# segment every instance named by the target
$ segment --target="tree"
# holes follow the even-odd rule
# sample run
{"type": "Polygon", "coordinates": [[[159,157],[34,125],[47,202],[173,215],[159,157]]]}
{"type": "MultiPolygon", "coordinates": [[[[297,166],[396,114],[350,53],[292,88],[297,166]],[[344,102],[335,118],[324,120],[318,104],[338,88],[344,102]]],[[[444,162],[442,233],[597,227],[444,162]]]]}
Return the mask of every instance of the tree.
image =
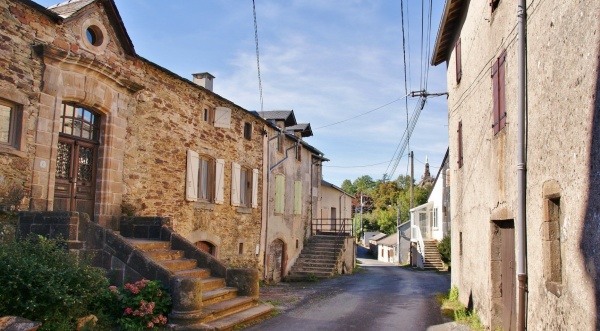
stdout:
{"type": "Polygon", "coordinates": [[[379,231],[388,234],[394,234],[397,230],[397,209],[394,207],[388,207],[386,208],[377,209],[374,213],[373,211],[373,216],[376,220],[379,227],[379,231]]]}
{"type": "Polygon", "coordinates": [[[356,194],[360,193],[361,192],[368,194],[372,194],[372,191],[376,188],[376,184],[372,177],[367,175],[365,175],[356,179],[353,183],[353,185],[356,189],[356,194]]]}
{"type": "Polygon", "coordinates": [[[353,185],[351,181],[348,179],[346,179],[342,182],[341,189],[347,193],[354,195],[356,194],[356,189],[353,185]]]}

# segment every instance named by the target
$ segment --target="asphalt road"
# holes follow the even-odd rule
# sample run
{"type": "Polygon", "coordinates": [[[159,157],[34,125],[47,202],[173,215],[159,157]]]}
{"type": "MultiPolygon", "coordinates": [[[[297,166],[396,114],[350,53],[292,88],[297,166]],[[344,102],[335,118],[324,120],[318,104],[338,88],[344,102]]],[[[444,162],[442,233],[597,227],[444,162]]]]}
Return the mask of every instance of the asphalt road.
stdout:
{"type": "Polygon", "coordinates": [[[271,301],[282,312],[277,316],[243,330],[325,330],[329,331],[342,330],[426,330],[429,326],[441,324],[450,321],[442,316],[434,294],[450,291],[450,274],[431,271],[419,271],[386,263],[379,262],[365,254],[367,250],[359,246],[357,254],[360,264],[360,271],[352,275],[345,275],[313,283],[298,283],[267,288],[264,296],[261,288],[261,300],[277,298],[279,302],[271,301]]]}

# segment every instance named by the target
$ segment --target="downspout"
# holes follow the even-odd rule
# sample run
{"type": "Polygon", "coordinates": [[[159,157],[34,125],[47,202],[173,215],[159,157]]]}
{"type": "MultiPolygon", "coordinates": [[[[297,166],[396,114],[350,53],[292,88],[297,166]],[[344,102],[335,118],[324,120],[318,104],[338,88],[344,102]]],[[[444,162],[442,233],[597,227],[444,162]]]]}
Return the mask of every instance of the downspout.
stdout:
{"type": "MultiPolygon", "coordinates": [[[[264,273],[263,277],[266,279],[268,271],[267,264],[268,236],[269,214],[270,214],[269,203],[269,190],[271,181],[270,178],[271,171],[270,166],[271,155],[270,154],[270,143],[271,141],[280,137],[282,132],[277,127],[278,131],[277,135],[267,139],[267,158],[266,162],[267,170],[266,193],[267,191],[265,205],[266,211],[264,241],[263,263],[264,273]]],[[[267,135],[268,138],[268,132],[267,135]]]]}
{"type": "Polygon", "coordinates": [[[517,234],[517,267],[518,289],[517,326],[517,330],[524,331],[526,327],[525,317],[526,311],[527,272],[526,263],[527,252],[526,223],[526,148],[525,144],[526,138],[526,65],[526,0],[519,0],[518,5],[518,112],[517,169],[518,191],[518,195],[517,234]]]}

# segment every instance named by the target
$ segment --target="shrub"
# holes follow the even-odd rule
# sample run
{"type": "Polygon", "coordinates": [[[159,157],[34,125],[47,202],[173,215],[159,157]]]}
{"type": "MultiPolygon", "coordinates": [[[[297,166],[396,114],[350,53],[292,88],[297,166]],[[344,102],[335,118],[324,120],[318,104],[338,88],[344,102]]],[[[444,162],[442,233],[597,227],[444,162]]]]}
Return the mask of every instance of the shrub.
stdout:
{"type": "Polygon", "coordinates": [[[108,282],[102,270],[92,267],[84,261],[65,250],[65,242],[59,239],[46,239],[42,237],[30,237],[24,240],[0,242],[0,283],[2,287],[0,294],[0,316],[12,315],[19,316],[32,320],[42,322],[40,330],[74,330],[78,319],[98,312],[102,310],[101,303],[97,298],[107,292],[108,282]]]}
{"type": "Polygon", "coordinates": [[[445,263],[449,263],[451,260],[451,239],[449,236],[445,236],[439,243],[438,245],[438,249],[441,256],[441,258],[445,263]]]}
{"type": "Polygon", "coordinates": [[[159,326],[166,325],[167,320],[166,315],[170,311],[171,303],[171,299],[166,289],[158,282],[144,279],[133,284],[128,283],[122,288],[118,288],[114,286],[110,286],[110,290],[113,302],[110,306],[114,308],[110,313],[124,330],[140,330],[155,329],[159,326]]]}

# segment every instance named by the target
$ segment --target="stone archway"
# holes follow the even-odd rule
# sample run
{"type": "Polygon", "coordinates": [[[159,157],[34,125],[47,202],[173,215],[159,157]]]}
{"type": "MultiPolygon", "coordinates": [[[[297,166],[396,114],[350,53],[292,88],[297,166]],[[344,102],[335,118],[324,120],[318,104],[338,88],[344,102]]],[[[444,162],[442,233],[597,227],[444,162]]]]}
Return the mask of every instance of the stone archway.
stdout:
{"type": "Polygon", "coordinates": [[[268,253],[268,264],[267,281],[276,283],[281,281],[284,275],[284,259],[285,245],[283,241],[279,239],[276,239],[270,243],[268,253]]]}

